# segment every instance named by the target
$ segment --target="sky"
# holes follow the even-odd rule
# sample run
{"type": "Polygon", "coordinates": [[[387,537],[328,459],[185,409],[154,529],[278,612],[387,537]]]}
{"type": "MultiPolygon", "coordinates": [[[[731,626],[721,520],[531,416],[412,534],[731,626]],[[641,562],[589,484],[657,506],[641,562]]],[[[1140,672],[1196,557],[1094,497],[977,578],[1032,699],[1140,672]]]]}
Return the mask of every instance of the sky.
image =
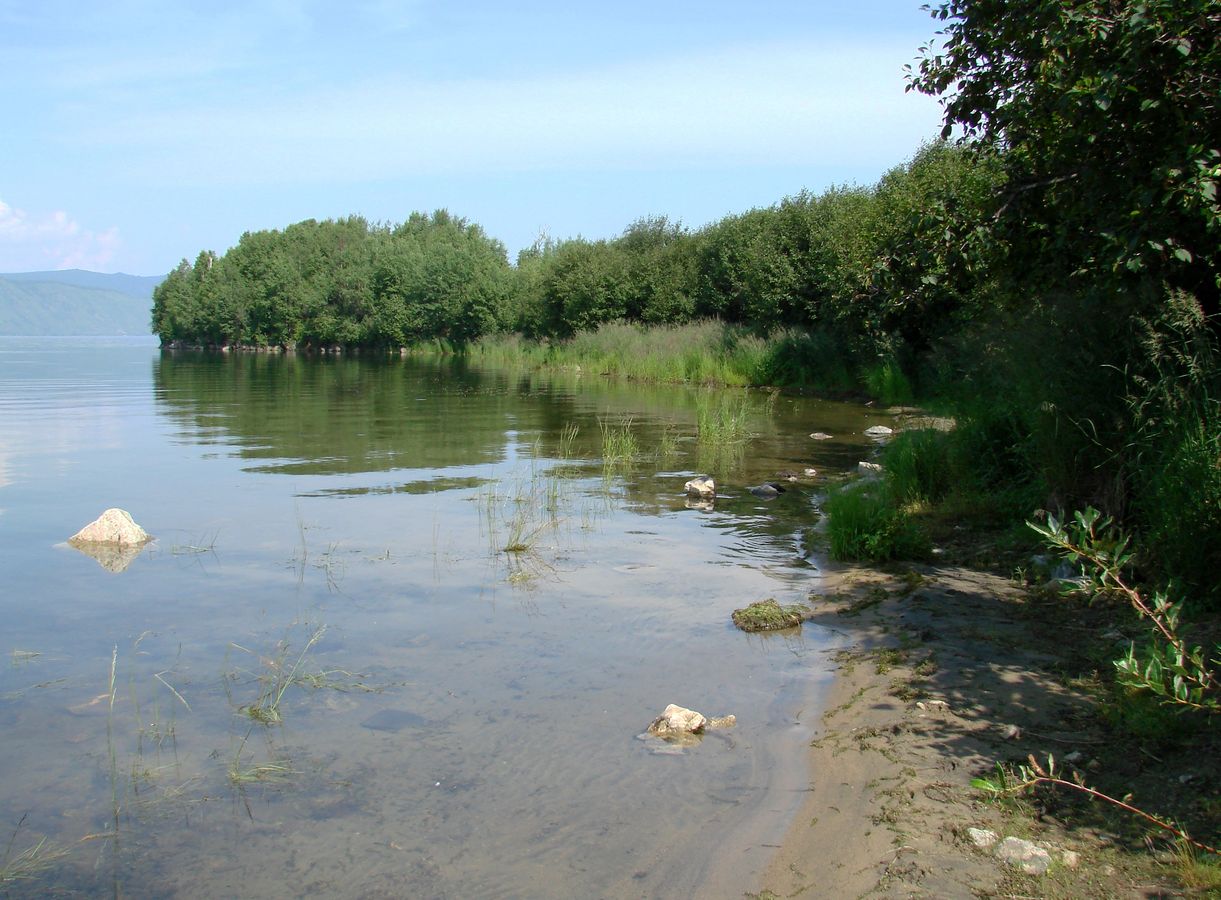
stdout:
{"type": "Polygon", "coordinates": [[[847,184],[870,185],[940,131],[937,100],[906,90],[903,70],[938,28],[918,0],[767,2],[553,2],[470,0],[266,0],[259,2],[0,0],[0,273],[70,268],[157,276],[206,249],[223,253],[247,231],[284,227],[296,221],[362,215],[371,222],[398,223],[417,210],[449,209],[505,243],[511,260],[540,236],[613,238],[639,217],[662,215],[692,228],[796,194],[847,184]]]}

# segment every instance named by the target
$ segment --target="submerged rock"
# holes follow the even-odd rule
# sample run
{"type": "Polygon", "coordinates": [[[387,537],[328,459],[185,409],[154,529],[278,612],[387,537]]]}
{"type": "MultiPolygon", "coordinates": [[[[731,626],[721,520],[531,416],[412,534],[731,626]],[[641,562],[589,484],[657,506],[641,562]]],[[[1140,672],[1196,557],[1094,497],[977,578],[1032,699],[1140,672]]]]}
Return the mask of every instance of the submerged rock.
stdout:
{"type": "Polygon", "coordinates": [[[814,432],[809,435],[810,439],[821,441],[833,439],[833,436],[824,432],[814,432]]]}
{"type": "Polygon", "coordinates": [[[99,518],[85,526],[69,539],[71,545],[98,543],[141,546],[152,539],[150,535],[134,521],[129,513],[119,508],[111,508],[104,511],[99,518]]]}
{"type": "Polygon", "coordinates": [[[762,499],[772,499],[787,490],[783,486],[775,482],[766,482],[760,485],[749,487],[748,489],[751,494],[762,499]]]}
{"type": "Polygon", "coordinates": [[[733,611],[732,620],[739,629],[749,632],[779,630],[799,626],[802,620],[801,609],[795,606],[781,607],[773,597],[733,611]]]}
{"type": "Polygon", "coordinates": [[[871,437],[884,437],[892,435],[894,433],[892,428],[882,425],[875,425],[865,429],[864,434],[871,437]]]}
{"type": "Polygon", "coordinates": [[[420,715],[406,710],[394,709],[383,709],[370,716],[360,723],[362,727],[373,730],[395,733],[409,727],[419,727],[429,725],[428,720],[420,715]]]}
{"type": "Polygon", "coordinates": [[[704,499],[712,499],[716,497],[716,485],[714,479],[709,476],[699,476],[686,482],[684,486],[688,496],[704,499]]]}

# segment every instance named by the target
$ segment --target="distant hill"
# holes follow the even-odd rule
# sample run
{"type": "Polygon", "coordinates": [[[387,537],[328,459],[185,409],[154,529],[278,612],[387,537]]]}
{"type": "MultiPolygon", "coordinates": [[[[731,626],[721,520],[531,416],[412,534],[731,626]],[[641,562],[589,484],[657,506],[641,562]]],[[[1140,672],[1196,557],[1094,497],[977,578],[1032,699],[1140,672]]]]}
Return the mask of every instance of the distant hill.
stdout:
{"type": "Polygon", "coordinates": [[[0,275],[0,335],[141,335],[150,333],[150,315],[153,290],[163,277],[97,273],[81,270],[16,273],[0,275]]]}

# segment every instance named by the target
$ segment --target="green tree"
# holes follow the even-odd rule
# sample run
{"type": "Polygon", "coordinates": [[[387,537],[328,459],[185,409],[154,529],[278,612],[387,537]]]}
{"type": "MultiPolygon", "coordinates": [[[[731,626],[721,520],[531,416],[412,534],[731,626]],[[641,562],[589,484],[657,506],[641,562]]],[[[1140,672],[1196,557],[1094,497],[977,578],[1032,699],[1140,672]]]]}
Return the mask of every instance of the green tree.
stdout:
{"type": "Polygon", "coordinates": [[[958,130],[990,152],[1003,154],[1010,182],[997,211],[998,224],[1012,248],[1014,271],[1097,275],[1107,270],[1121,277],[1134,273],[1194,294],[1210,314],[1218,311],[1221,216],[1217,193],[1221,170],[1221,8],[1215,0],[949,0],[932,7],[934,17],[945,23],[941,44],[924,48],[910,87],[943,98],[946,137],[958,130]]]}

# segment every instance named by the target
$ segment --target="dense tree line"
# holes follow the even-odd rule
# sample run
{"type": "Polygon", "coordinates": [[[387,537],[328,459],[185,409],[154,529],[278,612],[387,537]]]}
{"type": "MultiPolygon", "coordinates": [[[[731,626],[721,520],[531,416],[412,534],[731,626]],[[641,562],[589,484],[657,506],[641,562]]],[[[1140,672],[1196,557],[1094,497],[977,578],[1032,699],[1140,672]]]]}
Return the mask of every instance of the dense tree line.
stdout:
{"type": "Polygon", "coordinates": [[[361,218],[302,222],[278,231],[249,232],[222,257],[205,251],[191,264],[184,260],[156,292],[152,326],[163,341],[207,345],[322,347],[395,347],[440,340],[459,347],[491,331],[515,331],[535,338],[564,338],[614,320],[673,325],[711,316],[767,331],[787,326],[832,332],[848,347],[873,354],[900,346],[921,348],[965,318],[978,298],[981,272],[971,261],[972,234],[999,179],[999,167],[960,148],[941,143],[928,146],[871,188],[837,188],[817,196],[806,193],[692,231],[661,217],[640,219],[613,240],[541,240],[509,266],[503,247],[477,227],[445,212],[412,215],[402,226],[371,225],[361,218]]]}
{"type": "Polygon", "coordinates": [[[154,293],[153,328],[165,343],[259,347],[398,347],[440,338],[459,346],[495,327],[513,287],[503,245],[485,235],[480,227],[440,210],[431,216],[415,213],[399,226],[373,225],[358,217],[334,221],[304,221],[280,231],[249,232],[222,257],[205,250],[192,265],[184,259],[154,293]]]}

